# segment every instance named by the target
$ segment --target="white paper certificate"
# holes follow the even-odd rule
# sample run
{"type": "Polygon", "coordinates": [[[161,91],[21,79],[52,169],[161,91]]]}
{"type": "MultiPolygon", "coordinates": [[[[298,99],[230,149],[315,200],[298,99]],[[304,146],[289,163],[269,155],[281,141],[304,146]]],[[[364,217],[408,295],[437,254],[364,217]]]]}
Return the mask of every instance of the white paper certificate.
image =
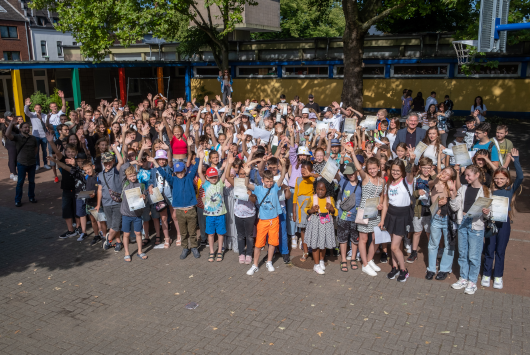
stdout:
{"type": "Polygon", "coordinates": [[[90,198],[90,195],[95,193],[94,189],[89,191],[83,191],[79,192],[77,199],[83,199],[90,198]]]}
{"type": "Polygon", "coordinates": [[[338,166],[333,159],[329,158],[326,163],[320,175],[330,183],[332,183],[332,182],[336,175],[339,168],[338,166]]]}
{"type": "Polygon", "coordinates": [[[467,149],[467,145],[466,144],[462,144],[460,145],[456,145],[452,146],[452,150],[454,155],[455,160],[455,164],[457,164],[463,167],[464,167],[468,166],[473,164],[472,163],[470,155],[467,149]]]}
{"type": "Polygon", "coordinates": [[[154,187],[153,190],[153,194],[150,194],[150,199],[152,204],[159,202],[164,200],[164,199],[158,187],[154,187]]]}
{"type": "Polygon", "coordinates": [[[347,133],[351,133],[351,134],[355,133],[356,118],[346,118],[344,122],[344,132],[347,133]]]}
{"type": "Polygon", "coordinates": [[[204,150],[204,153],[203,164],[209,165],[209,156],[210,150],[204,150]]]}
{"type": "Polygon", "coordinates": [[[140,187],[135,188],[129,189],[124,191],[127,201],[128,202],[130,211],[133,211],[141,209],[145,207],[145,204],[140,187]]]}
{"type": "Polygon", "coordinates": [[[417,165],[419,161],[419,160],[424,152],[428,147],[426,144],[420,141],[416,147],[415,148],[414,153],[416,157],[415,158],[415,165],[417,165]]]}
{"type": "Polygon", "coordinates": [[[439,207],[439,203],[438,205],[439,199],[439,197],[438,196],[434,202],[433,200],[431,207],[430,205],[431,218],[437,214],[439,207]]]}
{"type": "Polygon", "coordinates": [[[482,209],[489,208],[492,203],[492,199],[491,198],[479,197],[474,203],[465,215],[464,218],[477,218],[481,216],[482,214],[482,209]]]}
{"type": "Polygon", "coordinates": [[[509,197],[497,196],[492,196],[492,205],[491,203],[492,217],[493,221],[498,222],[507,222],[508,220],[509,197]]]}
{"type": "Polygon", "coordinates": [[[378,204],[379,206],[380,197],[373,197],[375,198],[370,198],[366,199],[363,217],[363,219],[369,219],[377,217],[379,211],[377,208],[378,204]]]}
{"type": "Polygon", "coordinates": [[[99,222],[100,220],[99,221],[98,211],[96,209],[93,209],[89,210],[89,213],[93,216],[95,220],[99,222]]]}
{"type": "Polygon", "coordinates": [[[366,116],[366,119],[360,123],[361,126],[366,128],[366,130],[376,130],[377,126],[377,116],[366,116]]]}
{"type": "Polygon", "coordinates": [[[233,192],[234,194],[234,198],[239,200],[248,201],[248,197],[247,188],[245,184],[245,178],[234,178],[234,188],[233,192]]]}
{"type": "Polygon", "coordinates": [[[328,131],[329,127],[329,123],[325,123],[320,121],[317,121],[316,126],[316,134],[317,136],[321,134],[320,133],[323,129],[326,133],[328,131]]]}

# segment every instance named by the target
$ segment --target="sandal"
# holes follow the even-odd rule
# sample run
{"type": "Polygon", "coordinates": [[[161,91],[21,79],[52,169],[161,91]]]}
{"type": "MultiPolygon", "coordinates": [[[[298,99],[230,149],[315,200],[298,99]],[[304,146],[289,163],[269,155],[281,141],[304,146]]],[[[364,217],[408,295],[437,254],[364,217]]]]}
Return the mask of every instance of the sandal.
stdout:
{"type": "Polygon", "coordinates": [[[147,255],[144,253],[140,253],[142,254],[137,254],[137,255],[141,260],[145,260],[147,259],[147,255]]]}
{"type": "Polygon", "coordinates": [[[224,254],[222,252],[218,252],[217,255],[217,260],[215,261],[219,262],[223,261],[224,254]]]}
{"type": "Polygon", "coordinates": [[[125,257],[124,255],[124,261],[129,262],[131,262],[131,258],[130,255],[126,255],[125,257]]]}
{"type": "Polygon", "coordinates": [[[351,260],[350,263],[350,268],[353,270],[357,270],[358,268],[357,262],[355,260],[351,260]]]}
{"type": "Polygon", "coordinates": [[[303,253],[302,257],[299,259],[303,262],[305,262],[307,260],[308,254],[309,253],[303,253]]]}
{"type": "Polygon", "coordinates": [[[214,262],[214,261],[216,254],[214,253],[210,253],[208,258],[208,262],[214,262]]]}
{"type": "Polygon", "coordinates": [[[176,246],[181,246],[181,238],[178,238],[176,241],[176,246]]]}
{"type": "Polygon", "coordinates": [[[148,238],[144,239],[142,241],[142,247],[143,247],[147,246],[150,242],[150,239],[148,238]]]}
{"type": "Polygon", "coordinates": [[[155,237],[155,245],[157,245],[161,244],[160,239],[162,238],[158,237],[155,237]]]}
{"type": "Polygon", "coordinates": [[[169,249],[171,244],[171,242],[169,241],[165,241],[164,246],[165,249],[169,249]]]}
{"type": "Polygon", "coordinates": [[[348,272],[348,270],[347,263],[345,262],[341,262],[340,264],[340,268],[342,272],[348,272]]]}

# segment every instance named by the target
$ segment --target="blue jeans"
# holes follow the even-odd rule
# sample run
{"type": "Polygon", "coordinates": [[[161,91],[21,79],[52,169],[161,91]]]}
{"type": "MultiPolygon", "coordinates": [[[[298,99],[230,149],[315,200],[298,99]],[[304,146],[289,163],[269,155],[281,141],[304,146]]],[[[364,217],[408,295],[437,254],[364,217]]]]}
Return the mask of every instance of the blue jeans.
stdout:
{"type": "Polygon", "coordinates": [[[477,282],[480,268],[483,245],[484,230],[472,230],[472,218],[465,218],[459,226],[458,231],[458,244],[459,256],[458,261],[460,268],[460,277],[475,283],[477,282]]]}
{"type": "Polygon", "coordinates": [[[436,272],[436,262],[438,249],[442,235],[443,233],[445,245],[440,265],[440,272],[445,272],[450,273],[452,270],[452,265],[454,257],[454,250],[450,250],[448,238],[448,216],[443,217],[436,215],[431,218],[430,233],[431,231],[428,247],[428,266],[427,271],[436,272]]]}
{"type": "Polygon", "coordinates": [[[21,202],[23,190],[23,186],[26,176],[27,172],[29,182],[28,195],[29,199],[35,199],[35,177],[36,165],[27,166],[17,163],[18,179],[16,189],[16,193],[15,202],[21,202]]]}
{"type": "MultiPolygon", "coordinates": [[[[46,138],[42,138],[36,137],[37,141],[37,145],[42,149],[43,159],[43,165],[47,164],[47,153],[46,151],[48,142],[46,138]]],[[[36,159],[37,165],[40,165],[39,152],[39,151],[37,148],[36,159]]]]}
{"type": "Polygon", "coordinates": [[[293,208],[293,204],[294,188],[290,188],[291,194],[291,198],[287,200],[286,201],[286,219],[287,234],[290,236],[294,236],[296,232],[296,225],[295,221],[292,220],[293,208]]]}
{"type": "Polygon", "coordinates": [[[511,224],[509,220],[506,222],[496,222],[498,233],[489,238],[485,238],[485,254],[483,274],[484,276],[503,277],[505,254],[511,231],[511,224]],[[495,261],[495,267],[492,275],[493,262],[495,261]]]}
{"type": "Polygon", "coordinates": [[[282,209],[282,214],[279,215],[280,226],[279,237],[280,238],[279,243],[280,252],[282,255],[289,254],[289,251],[288,246],[289,240],[287,230],[286,219],[287,213],[283,206],[282,209]]]}

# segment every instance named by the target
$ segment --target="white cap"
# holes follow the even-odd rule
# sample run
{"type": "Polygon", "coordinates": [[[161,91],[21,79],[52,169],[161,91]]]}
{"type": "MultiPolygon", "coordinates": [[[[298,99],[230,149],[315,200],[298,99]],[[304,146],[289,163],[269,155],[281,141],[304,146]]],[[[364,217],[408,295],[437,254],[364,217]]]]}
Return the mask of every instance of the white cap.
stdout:
{"type": "Polygon", "coordinates": [[[309,114],[310,113],[308,108],[303,108],[302,110],[302,114],[309,114]]]}
{"type": "Polygon", "coordinates": [[[297,155],[310,155],[309,149],[305,146],[301,146],[298,148],[298,152],[297,155]]]}

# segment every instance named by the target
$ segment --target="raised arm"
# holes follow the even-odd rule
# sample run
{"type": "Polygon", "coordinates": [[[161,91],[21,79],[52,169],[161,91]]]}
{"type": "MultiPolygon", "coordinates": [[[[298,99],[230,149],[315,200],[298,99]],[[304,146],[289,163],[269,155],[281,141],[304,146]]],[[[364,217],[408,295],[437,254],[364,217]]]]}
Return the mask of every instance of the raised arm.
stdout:
{"type": "Polygon", "coordinates": [[[163,124],[166,129],[167,134],[170,142],[172,141],[173,135],[173,131],[171,130],[166,118],[167,110],[163,112],[162,116],[162,120],[163,124]]]}
{"type": "Polygon", "coordinates": [[[249,190],[254,191],[255,189],[255,185],[251,183],[250,182],[250,170],[251,172],[250,164],[248,163],[246,163],[243,167],[246,175],[245,182],[246,185],[249,190]]]}
{"type": "Polygon", "coordinates": [[[58,91],[58,95],[61,99],[62,107],[61,106],[61,111],[64,113],[66,113],[66,101],[64,96],[64,92],[60,90],[58,91]]]}
{"type": "Polygon", "coordinates": [[[202,182],[203,182],[207,181],[202,171],[203,166],[204,154],[204,150],[200,150],[197,152],[197,156],[199,159],[198,170],[197,172],[202,182]]]}
{"type": "Polygon", "coordinates": [[[12,119],[10,122],[9,126],[7,128],[6,132],[6,136],[9,140],[13,141],[14,139],[14,134],[13,136],[12,131],[15,121],[15,119],[12,119]]]}
{"type": "MultiPolygon", "coordinates": [[[[124,163],[124,160],[122,156],[118,150],[118,145],[119,144],[115,143],[111,146],[117,158],[118,162],[116,166],[117,170],[119,171],[121,167],[124,163]]],[[[124,145],[123,147],[122,145],[122,150],[125,149],[126,145],[124,145]]]]}
{"type": "Polygon", "coordinates": [[[50,145],[58,160],[62,160],[63,156],[63,155],[59,150],[53,140],[54,137],[52,133],[50,132],[46,132],[46,138],[50,144],[50,145]]]}
{"type": "Polygon", "coordinates": [[[281,174],[279,179],[276,183],[281,190],[283,183],[286,173],[287,168],[286,170],[287,163],[285,158],[280,158],[280,163],[282,166],[281,174]]]}

